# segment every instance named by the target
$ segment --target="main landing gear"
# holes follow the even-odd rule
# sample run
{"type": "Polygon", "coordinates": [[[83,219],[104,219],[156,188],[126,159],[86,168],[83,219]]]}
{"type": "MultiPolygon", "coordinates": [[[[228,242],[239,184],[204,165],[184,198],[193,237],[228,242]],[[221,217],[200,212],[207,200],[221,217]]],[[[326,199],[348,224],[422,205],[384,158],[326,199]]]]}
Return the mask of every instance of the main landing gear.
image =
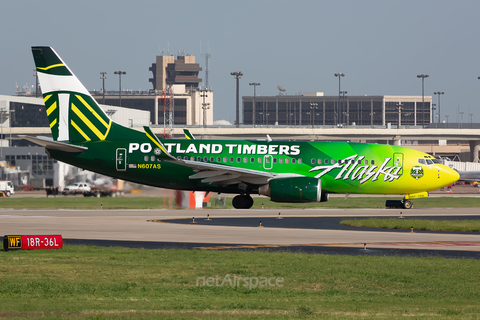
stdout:
{"type": "Polygon", "coordinates": [[[251,196],[247,194],[248,195],[238,195],[233,198],[232,204],[235,209],[250,209],[253,205],[254,202],[251,196]]]}
{"type": "Polygon", "coordinates": [[[409,209],[413,208],[413,203],[410,201],[406,199],[402,199],[404,200],[387,200],[385,206],[388,208],[398,208],[409,209]]]}

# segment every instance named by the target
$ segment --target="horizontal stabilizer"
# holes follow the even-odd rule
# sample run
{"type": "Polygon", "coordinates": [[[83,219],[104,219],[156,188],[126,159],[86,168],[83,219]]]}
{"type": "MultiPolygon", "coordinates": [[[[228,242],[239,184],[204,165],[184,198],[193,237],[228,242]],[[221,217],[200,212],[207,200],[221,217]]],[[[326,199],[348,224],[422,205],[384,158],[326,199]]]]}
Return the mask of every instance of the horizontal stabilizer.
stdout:
{"type": "Polygon", "coordinates": [[[58,150],[61,151],[73,153],[78,152],[82,152],[89,149],[87,147],[79,146],[65,143],[51,140],[41,137],[31,137],[23,135],[18,135],[21,137],[25,139],[40,145],[48,149],[58,150]]]}

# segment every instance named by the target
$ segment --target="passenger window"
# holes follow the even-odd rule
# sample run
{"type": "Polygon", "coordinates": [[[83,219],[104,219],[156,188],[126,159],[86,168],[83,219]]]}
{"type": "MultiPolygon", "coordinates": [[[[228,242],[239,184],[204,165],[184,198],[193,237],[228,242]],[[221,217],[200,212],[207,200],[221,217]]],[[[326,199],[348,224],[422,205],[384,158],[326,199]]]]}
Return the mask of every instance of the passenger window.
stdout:
{"type": "Polygon", "coordinates": [[[188,160],[188,156],[186,156],[185,155],[184,160],[188,160]]]}
{"type": "Polygon", "coordinates": [[[364,164],[367,165],[368,165],[368,160],[364,160],[364,164]]]}
{"type": "Polygon", "coordinates": [[[334,158],[333,160],[332,158],[330,161],[331,164],[334,164],[335,162],[334,158]]]}
{"type": "Polygon", "coordinates": [[[328,159],[324,159],[324,163],[327,164],[329,163],[328,159]]]}
{"type": "Polygon", "coordinates": [[[231,164],[232,163],[234,162],[234,158],[232,156],[230,159],[231,164]]]}
{"type": "Polygon", "coordinates": [[[197,161],[200,162],[201,161],[201,157],[197,157],[197,161]]]}
{"type": "Polygon", "coordinates": [[[221,157],[217,157],[217,162],[221,162],[221,157]]]}
{"type": "Polygon", "coordinates": [[[295,164],[296,163],[296,159],[294,157],[292,160],[292,164],[295,164]]]}
{"type": "Polygon", "coordinates": [[[312,158],[311,160],[311,164],[315,164],[315,159],[312,158]]]}
{"type": "Polygon", "coordinates": [[[289,162],[289,158],[286,158],[285,161],[286,164],[290,163],[289,162]]]}
{"type": "Polygon", "coordinates": [[[241,158],[239,157],[237,157],[237,163],[240,163],[241,162],[241,158]]]}
{"type": "Polygon", "coordinates": [[[255,162],[255,158],[252,157],[250,160],[251,163],[254,163],[255,162]]]}
{"type": "Polygon", "coordinates": [[[283,158],[280,158],[279,161],[279,163],[283,163],[283,158]]]}
{"type": "Polygon", "coordinates": [[[322,159],[318,159],[318,164],[322,164],[322,159]]]}
{"type": "Polygon", "coordinates": [[[299,165],[300,164],[303,162],[302,158],[299,158],[298,161],[299,165]]]}
{"type": "Polygon", "coordinates": [[[262,158],[260,156],[258,159],[258,163],[262,163],[262,158]]]}
{"type": "MultiPolygon", "coordinates": [[[[151,161],[155,161],[155,156],[151,155],[153,156],[150,157],[151,161]]],[[[181,157],[180,158],[181,160],[181,157]]]]}
{"type": "Polygon", "coordinates": [[[148,162],[148,156],[146,156],[148,155],[144,156],[144,161],[147,162],[148,162]]]}
{"type": "Polygon", "coordinates": [[[375,161],[373,160],[371,160],[371,165],[374,165],[375,163],[375,161]]]}
{"type": "Polygon", "coordinates": [[[204,162],[208,162],[208,157],[204,157],[204,162]]]}
{"type": "Polygon", "coordinates": [[[247,163],[248,162],[248,158],[246,157],[244,157],[243,160],[244,163],[247,163]]]}
{"type": "Polygon", "coordinates": [[[266,162],[266,163],[270,163],[270,158],[268,157],[265,158],[266,162]]]}
{"type": "Polygon", "coordinates": [[[224,161],[226,164],[227,160],[227,157],[224,157],[223,159],[223,163],[224,161]]]}
{"type": "Polygon", "coordinates": [[[273,163],[277,163],[277,158],[273,158],[273,163]]]}
{"type": "Polygon", "coordinates": [[[215,160],[214,156],[213,158],[212,156],[210,159],[210,162],[214,162],[215,160]]]}

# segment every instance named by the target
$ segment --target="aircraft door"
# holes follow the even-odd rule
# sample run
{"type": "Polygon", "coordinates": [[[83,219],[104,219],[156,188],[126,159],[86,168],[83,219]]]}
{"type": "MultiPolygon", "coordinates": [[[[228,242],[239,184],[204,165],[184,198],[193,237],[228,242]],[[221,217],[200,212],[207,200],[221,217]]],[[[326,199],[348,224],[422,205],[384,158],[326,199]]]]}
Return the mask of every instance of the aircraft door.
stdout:
{"type": "Polygon", "coordinates": [[[119,171],[126,171],[126,156],[127,152],[126,148],[117,148],[116,151],[116,170],[119,171]]]}
{"type": "Polygon", "coordinates": [[[265,155],[263,158],[263,165],[264,169],[269,170],[273,168],[273,159],[272,155],[265,155]]]}
{"type": "Polygon", "coordinates": [[[403,173],[403,167],[404,157],[403,153],[394,153],[393,156],[393,166],[401,168],[398,173],[400,175],[404,174],[403,173]]]}

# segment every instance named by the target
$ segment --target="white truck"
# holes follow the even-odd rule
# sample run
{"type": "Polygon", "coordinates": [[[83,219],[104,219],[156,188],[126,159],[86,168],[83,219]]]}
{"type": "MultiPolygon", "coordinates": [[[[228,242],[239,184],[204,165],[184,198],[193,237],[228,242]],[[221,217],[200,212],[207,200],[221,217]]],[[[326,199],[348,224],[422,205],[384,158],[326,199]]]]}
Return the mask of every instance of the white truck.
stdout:
{"type": "Polygon", "coordinates": [[[10,197],[10,195],[15,194],[13,185],[11,181],[0,181],[0,192],[6,197],[10,197]]]}

